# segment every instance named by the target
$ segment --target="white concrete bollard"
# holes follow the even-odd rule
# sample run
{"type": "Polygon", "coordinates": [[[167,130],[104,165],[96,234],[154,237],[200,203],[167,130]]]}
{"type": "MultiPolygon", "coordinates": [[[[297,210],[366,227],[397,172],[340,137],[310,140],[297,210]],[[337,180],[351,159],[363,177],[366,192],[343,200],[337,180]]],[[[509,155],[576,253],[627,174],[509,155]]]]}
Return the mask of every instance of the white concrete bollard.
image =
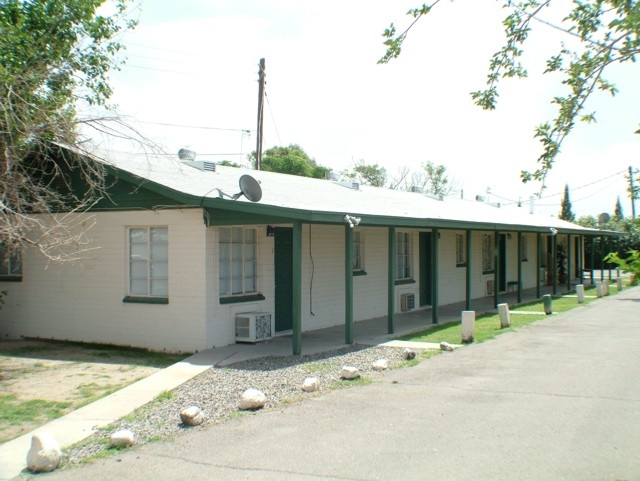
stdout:
{"type": "Polygon", "coordinates": [[[617,287],[618,291],[622,290],[622,279],[621,277],[617,277],[616,281],[617,283],[617,287]]]}
{"type": "Polygon", "coordinates": [[[583,284],[580,284],[576,285],[576,291],[578,303],[580,304],[584,303],[585,299],[584,289],[584,285],[583,284]]]}
{"type": "Polygon", "coordinates": [[[462,343],[469,343],[473,342],[474,334],[475,311],[462,311],[462,320],[461,324],[462,330],[462,343]]]}
{"type": "Polygon", "coordinates": [[[603,295],[605,296],[609,296],[609,281],[607,280],[603,280],[602,284],[603,290],[603,295]]]}
{"type": "Polygon", "coordinates": [[[603,296],[603,285],[601,281],[596,281],[596,294],[598,298],[604,297],[603,296]]]}
{"type": "Polygon", "coordinates": [[[510,327],[510,318],[509,307],[507,303],[497,304],[500,319],[501,327],[501,328],[505,328],[510,327]]]}

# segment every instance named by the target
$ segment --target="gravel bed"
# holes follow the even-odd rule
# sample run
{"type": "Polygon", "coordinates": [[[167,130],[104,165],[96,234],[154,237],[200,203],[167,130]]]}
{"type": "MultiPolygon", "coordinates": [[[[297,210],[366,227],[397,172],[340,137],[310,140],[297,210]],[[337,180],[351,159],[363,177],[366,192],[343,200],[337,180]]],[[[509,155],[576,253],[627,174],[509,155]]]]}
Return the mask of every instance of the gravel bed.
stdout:
{"type": "Polygon", "coordinates": [[[75,465],[103,450],[108,443],[109,435],[121,429],[133,430],[138,445],[155,440],[172,438],[184,432],[227,420],[240,412],[238,406],[242,393],[249,388],[259,389],[267,395],[266,411],[319,393],[304,393],[301,388],[306,377],[316,377],[320,385],[320,393],[354,382],[339,379],[342,366],[357,366],[362,377],[373,380],[381,378],[385,373],[372,370],[372,363],[379,359],[388,359],[390,368],[406,364],[400,348],[377,346],[373,347],[354,345],[337,350],[305,356],[267,357],[245,361],[221,367],[213,367],[174,389],[168,399],[153,401],[94,434],[71,448],[64,449],[63,466],[75,465]],[[189,406],[197,406],[205,412],[205,423],[195,427],[185,427],[181,422],[179,413],[189,406]]]}

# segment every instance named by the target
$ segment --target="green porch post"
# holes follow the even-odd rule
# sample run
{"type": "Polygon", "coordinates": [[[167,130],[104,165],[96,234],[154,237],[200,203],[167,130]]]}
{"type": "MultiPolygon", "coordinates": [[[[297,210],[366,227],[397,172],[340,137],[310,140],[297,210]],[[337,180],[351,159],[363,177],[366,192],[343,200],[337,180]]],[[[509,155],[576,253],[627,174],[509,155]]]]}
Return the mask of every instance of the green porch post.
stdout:
{"type": "Polygon", "coordinates": [[[595,257],[595,240],[594,236],[591,236],[590,239],[591,254],[590,273],[590,278],[591,284],[593,287],[594,283],[594,279],[595,257]]]}
{"type": "Polygon", "coordinates": [[[396,237],[395,228],[390,226],[388,229],[388,334],[393,334],[395,331],[395,282],[396,242],[395,235],[396,237]]]}
{"type": "Polygon", "coordinates": [[[542,237],[541,233],[536,233],[536,245],[537,249],[536,262],[537,263],[536,268],[536,297],[538,300],[541,296],[541,283],[540,272],[542,267],[541,263],[542,251],[542,237]]]}
{"type": "Polygon", "coordinates": [[[605,276],[604,273],[604,248],[605,236],[601,236],[600,239],[600,272],[601,270],[600,280],[603,281],[605,276]]]}
{"type": "Polygon", "coordinates": [[[500,255],[499,257],[500,245],[499,232],[494,230],[494,307],[497,307],[499,303],[499,297],[498,293],[500,284],[499,269],[500,271],[500,255]]]}
{"type": "MultiPolygon", "coordinates": [[[[608,236],[607,239],[607,254],[611,252],[613,248],[612,243],[613,245],[613,241],[612,237],[608,236]]],[[[607,265],[609,273],[609,280],[612,280],[612,275],[611,262],[607,262],[607,265]]]]}
{"type": "Polygon", "coordinates": [[[572,250],[571,241],[572,239],[570,234],[567,234],[567,291],[571,291],[572,268],[572,264],[571,260],[572,256],[572,250]]]}
{"type": "Polygon", "coordinates": [[[293,355],[301,355],[301,332],[302,328],[301,305],[301,291],[302,269],[302,222],[293,222],[292,245],[292,284],[293,282],[292,291],[292,327],[293,335],[292,339],[293,349],[293,355]]]}
{"type": "Polygon", "coordinates": [[[345,236],[344,240],[345,244],[345,324],[345,344],[353,344],[353,228],[345,224],[345,236]]]}
{"type": "Polygon", "coordinates": [[[552,268],[551,270],[552,274],[552,278],[553,294],[556,295],[557,293],[557,237],[557,233],[552,236],[552,268]]]}
{"type": "Polygon", "coordinates": [[[432,229],[432,305],[432,324],[438,324],[439,320],[438,297],[439,289],[438,273],[439,269],[438,265],[439,251],[439,233],[438,229],[432,229]]]}
{"type": "Polygon", "coordinates": [[[466,298],[465,309],[469,312],[471,309],[471,255],[472,251],[471,247],[472,239],[472,231],[467,229],[466,234],[466,273],[465,292],[466,298]]]}
{"type": "Polygon", "coordinates": [[[584,236],[579,234],[578,241],[578,263],[579,283],[583,285],[584,283],[584,261],[585,253],[584,236]]]}
{"type": "Polygon", "coordinates": [[[518,248],[517,249],[518,262],[517,267],[517,302],[522,304],[522,256],[523,252],[522,251],[522,232],[518,232],[517,235],[518,248]]]}

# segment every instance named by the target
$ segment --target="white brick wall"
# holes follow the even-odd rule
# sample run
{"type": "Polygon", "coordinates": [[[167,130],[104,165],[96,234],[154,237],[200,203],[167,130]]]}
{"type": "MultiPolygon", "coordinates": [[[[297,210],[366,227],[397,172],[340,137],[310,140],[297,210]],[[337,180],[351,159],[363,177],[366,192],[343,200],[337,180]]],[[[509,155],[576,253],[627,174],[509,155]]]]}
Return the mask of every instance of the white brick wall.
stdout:
{"type": "Polygon", "coordinates": [[[0,283],[0,290],[8,290],[5,307],[0,310],[0,334],[4,337],[17,338],[21,336],[138,346],[167,351],[191,351],[205,347],[205,327],[202,321],[205,314],[205,264],[202,257],[206,240],[201,209],[183,210],[95,213],[96,224],[89,232],[90,247],[96,247],[81,261],[60,264],[49,262],[36,251],[27,249],[23,256],[23,282],[0,283]],[[123,299],[127,293],[127,230],[128,226],[167,226],[169,235],[169,305],[123,303],[123,299]]]}
{"type": "MultiPolygon", "coordinates": [[[[0,310],[0,336],[14,338],[22,336],[129,345],[169,351],[192,351],[235,343],[235,314],[242,312],[260,311],[275,314],[274,238],[266,236],[266,225],[256,225],[258,236],[258,288],[265,300],[231,304],[220,304],[218,284],[218,227],[204,227],[200,209],[183,210],[95,213],[97,223],[90,232],[91,246],[98,248],[81,261],[67,264],[48,263],[43,256],[28,250],[24,254],[23,283],[0,283],[0,290],[9,290],[4,308],[0,310]],[[169,305],[122,303],[127,291],[127,226],[166,226],[169,232],[169,305]]],[[[306,225],[302,225],[302,331],[344,324],[344,226],[306,225]]],[[[364,246],[364,268],[366,275],[354,276],[354,321],[387,316],[388,228],[360,227],[364,246]]],[[[465,231],[441,230],[439,242],[439,305],[464,301],[466,268],[456,266],[456,235],[465,231]]],[[[472,236],[472,298],[485,297],[486,280],[494,276],[482,274],[482,232],[473,231],[472,236]]],[[[395,286],[396,312],[400,312],[400,294],[413,292],[419,305],[420,279],[419,230],[412,230],[413,283],[395,286]]],[[[535,287],[536,249],[536,234],[526,234],[528,238],[528,262],[522,262],[524,288],[535,287]]],[[[507,266],[507,281],[517,280],[517,234],[506,240],[507,266]]]]}

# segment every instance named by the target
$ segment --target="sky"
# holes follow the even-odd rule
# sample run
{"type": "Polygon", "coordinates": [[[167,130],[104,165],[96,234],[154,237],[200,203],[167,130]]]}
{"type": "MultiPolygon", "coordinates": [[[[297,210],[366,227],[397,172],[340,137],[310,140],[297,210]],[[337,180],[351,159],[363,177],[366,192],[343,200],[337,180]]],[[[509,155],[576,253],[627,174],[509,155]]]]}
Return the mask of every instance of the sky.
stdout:
{"type": "MultiPolygon", "coordinates": [[[[266,88],[263,149],[297,144],[318,163],[339,172],[359,161],[383,166],[393,179],[404,166],[417,172],[426,161],[443,164],[467,200],[480,195],[505,207],[521,201],[528,212],[530,195],[540,194],[540,184],[520,182],[521,170],[534,170],[541,148],[533,136],[535,126],[552,119],[555,113],[549,101],[562,90],[557,76],[542,75],[546,59],[557,52],[561,38],[557,30],[536,23],[523,57],[530,77],[500,82],[498,108],[490,113],[474,105],[469,93],[484,87],[490,57],[503,43],[501,2],[470,0],[442,1],[409,33],[401,57],[384,66],[376,63],[384,53],[382,32],[393,20],[400,31],[412,21],[404,12],[421,4],[403,0],[326,0],[320,3],[289,0],[143,0],[132,13],[140,21],[136,29],[123,35],[127,61],[120,71],[112,73],[113,101],[124,120],[172,155],[184,147],[196,151],[198,160],[229,160],[245,164],[247,155],[256,149],[259,60],[265,58],[266,88]]],[[[640,123],[640,66],[633,64],[613,68],[607,77],[620,89],[615,98],[601,93],[591,98],[586,110],[596,112],[597,124],[578,124],[563,146],[539,199],[535,200],[535,212],[558,216],[565,184],[569,184],[572,209],[577,216],[612,213],[619,195],[625,216],[632,215],[624,176],[630,166],[640,169],[640,135],[633,134],[640,123]]],[[[550,10],[549,21],[559,13],[550,10]]]]}

